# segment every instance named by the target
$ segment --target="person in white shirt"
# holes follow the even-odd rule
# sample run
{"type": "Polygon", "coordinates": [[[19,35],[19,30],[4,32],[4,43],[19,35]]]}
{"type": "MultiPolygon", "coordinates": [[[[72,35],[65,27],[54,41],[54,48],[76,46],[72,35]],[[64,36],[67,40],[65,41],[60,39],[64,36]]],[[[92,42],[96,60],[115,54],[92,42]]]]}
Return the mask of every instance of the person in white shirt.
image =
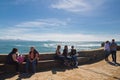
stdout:
{"type": "Polygon", "coordinates": [[[110,42],[108,41],[106,41],[104,46],[105,56],[105,61],[108,61],[108,57],[110,54],[110,42]]]}

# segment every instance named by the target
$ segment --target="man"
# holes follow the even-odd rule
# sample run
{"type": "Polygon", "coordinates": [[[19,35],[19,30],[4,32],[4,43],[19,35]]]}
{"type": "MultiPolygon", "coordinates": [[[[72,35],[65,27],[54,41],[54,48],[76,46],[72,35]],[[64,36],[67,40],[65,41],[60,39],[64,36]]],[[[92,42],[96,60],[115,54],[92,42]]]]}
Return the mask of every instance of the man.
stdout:
{"type": "Polygon", "coordinates": [[[78,62],[76,54],[77,54],[76,49],[74,49],[74,46],[71,46],[71,50],[70,55],[71,56],[73,61],[74,61],[75,65],[74,65],[77,69],[78,67],[78,62]]]}
{"type": "Polygon", "coordinates": [[[113,63],[116,65],[116,57],[117,45],[114,39],[112,39],[112,42],[110,46],[111,50],[112,58],[113,63]]]}

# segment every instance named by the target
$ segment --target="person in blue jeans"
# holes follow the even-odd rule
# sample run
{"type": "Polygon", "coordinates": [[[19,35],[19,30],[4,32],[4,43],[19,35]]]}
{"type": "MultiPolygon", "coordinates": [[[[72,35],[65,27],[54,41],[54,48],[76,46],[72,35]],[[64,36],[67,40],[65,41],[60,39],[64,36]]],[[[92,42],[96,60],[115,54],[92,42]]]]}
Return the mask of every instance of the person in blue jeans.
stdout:
{"type": "Polygon", "coordinates": [[[26,63],[26,71],[27,73],[31,63],[32,66],[32,73],[35,73],[36,72],[36,68],[37,62],[39,59],[39,55],[38,51],[36,51],[34,47],[31,47],[30,49],[30,53],[29,51],[28,57],[26,63]]]}
{"type": "Polygon", "coordinates": [[[71,56],[74,63],[74,66],[77,67],[78,67],[78,62],[77,57],[76,53],[77,55],[76,49],[74,49],[74,46],[71,46],[71,50],[70,55],[71,56]]]}

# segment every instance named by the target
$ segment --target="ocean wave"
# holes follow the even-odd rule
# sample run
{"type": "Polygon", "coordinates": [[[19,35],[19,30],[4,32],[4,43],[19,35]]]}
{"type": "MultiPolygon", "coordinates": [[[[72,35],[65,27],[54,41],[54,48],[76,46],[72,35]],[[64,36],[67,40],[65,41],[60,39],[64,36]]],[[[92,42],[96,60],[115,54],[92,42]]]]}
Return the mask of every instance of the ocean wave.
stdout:
{"type": "Polygon", "coordinates": [[[22,45],[18,44],[19,45],[14,45],[18,47],[24,46],[26,45],[22,45]]]}

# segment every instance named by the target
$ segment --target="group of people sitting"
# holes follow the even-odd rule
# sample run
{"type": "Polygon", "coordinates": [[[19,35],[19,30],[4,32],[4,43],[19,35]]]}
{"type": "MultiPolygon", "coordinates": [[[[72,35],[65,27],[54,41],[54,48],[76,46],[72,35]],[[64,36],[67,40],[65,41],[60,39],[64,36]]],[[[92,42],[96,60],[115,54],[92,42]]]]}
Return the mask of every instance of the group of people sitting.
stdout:
{"type": "Polygon", "coordinates": [[[58,45],[56,50],[56,54],[55,58],[61,61],[61,65],[62,64],[66,66],[72,66],[77,68],[78,66],[77,53],[75,48],[74,50],[74,46],[71,46],[71,50],[72,51],[68,52],[68,46],[66,45],[64,46],[63,53],[61,53],[61,49],[60,51],[61,47],[62,46],[58,45]]]}
{"type": "MultiPolygon", "coordinates": [[[[26,62],[25,67],[25,72],[28,73],[29,72],[29,68],[32,67],[32,73],[35,73],[36,71],[36,67],[38,59],[39,61],[40,56],[39,52],[33,47],[30,47],[30,50],[28,55],[27,56],[27,57],[24,56],[19,54],[18,51],[18,49],[17,48],[13,48],[11,52],[8,54],[7,58],[6,63],[11,65],[15,65],[16,69],[16,71],[18,74],[20,70],[19,69],[19,65],[23,62],[25,61],[26,62]]],[[[69,56],[68,55],[68,49],[67,44],[65,47],[63,51],[63,54],[61,54],[61,50],[60,52],[61,47],[62,46],[58,45],[56,51],[55,59],[57,59],[61,61],[62,63],[63,64],[67,66],[70,65],[68,66],[72,65],[70,64],[72,61],[73,65],[73,66],[77,67],[78,65],[78,63],[76,53],[76,48],[75,50],[73,45],[69,56]]]]}
{"type": "Polygon", "coordinates": [[[26,59],[25,56],[21,55],[19,55],[18,50],[17,48],[13,48],[13,50],[8,54],[6,63],[11,65],[15,65],[16,69],[16,72],[19,73],[19,64],[20,64],[24,61],[26,61],[25,69],[28,74],[28,70],[31,64],[32,66],[32,73],[35,73],[36,71],[36,66],[37,62],[39,59],[39,54],[37,50],[33,47],[31,47],[28,55],[26,59]]]}
{"type": "Polygon", "coordinates": [[[112,42],[106,41],[104,45],[105,57],[105,61],[109,61],[108,58],[108,57],[111,53],[112,57],[112,60],[113,64],[117,65],[116,58],[117,45],[117,42],[116,44],[115,39],[112,39],[112,42]]]}

